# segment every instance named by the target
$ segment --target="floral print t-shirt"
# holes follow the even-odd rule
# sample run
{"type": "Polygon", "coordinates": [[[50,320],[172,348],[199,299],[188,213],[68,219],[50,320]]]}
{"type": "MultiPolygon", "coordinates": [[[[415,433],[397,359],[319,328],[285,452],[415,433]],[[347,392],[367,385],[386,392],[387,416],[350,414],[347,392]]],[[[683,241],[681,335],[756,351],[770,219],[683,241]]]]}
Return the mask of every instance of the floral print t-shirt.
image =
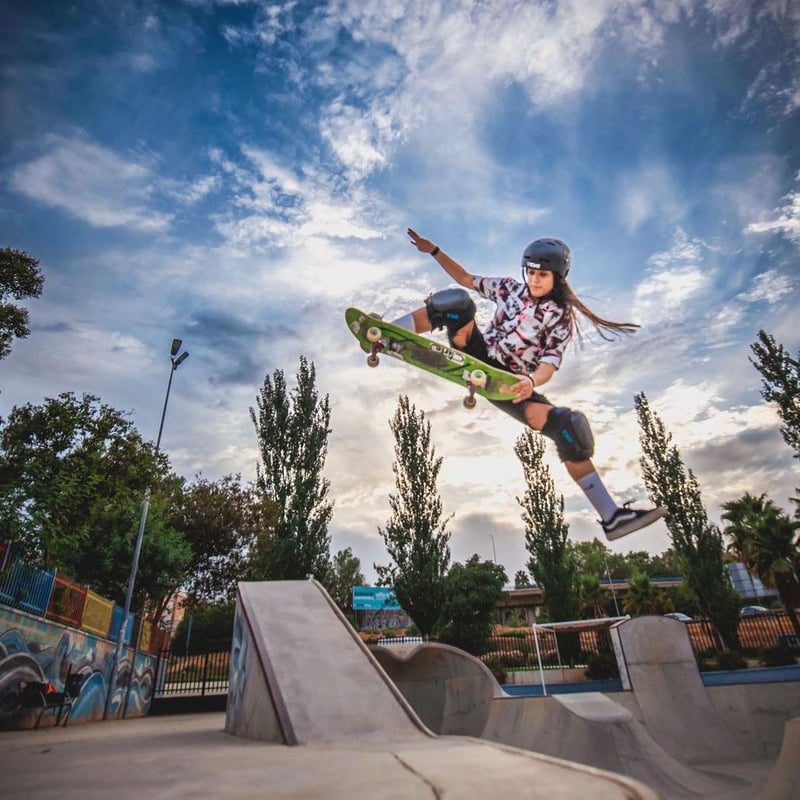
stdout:
{"type": "Polygon", "coordinates": [[[514,373],[530,373],[541,363],[548,363],[559,369],[566,345],[572,336],[573,326],[564,309],[552,300],[536,300],[530,296],[526,285],[512,278],[474,277],[474,288],[478,293],[496,304],[495,312],[490,324],[483,334],[488,354],[514,373]]]}

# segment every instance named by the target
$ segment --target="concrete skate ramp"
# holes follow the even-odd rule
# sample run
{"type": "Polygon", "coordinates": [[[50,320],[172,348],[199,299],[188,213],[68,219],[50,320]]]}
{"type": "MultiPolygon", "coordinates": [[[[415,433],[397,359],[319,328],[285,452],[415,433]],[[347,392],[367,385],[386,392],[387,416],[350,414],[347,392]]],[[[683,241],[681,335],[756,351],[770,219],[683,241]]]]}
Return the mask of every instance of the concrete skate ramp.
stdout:
{"type": "Polygon", "coordinates": [[[441,643],[420,643],[407,645],[388,644],[373,647],[372,651],[383,668],[429,729],[438,734],[454,734],[482,737],[489,715],[493,699],[507,696],[483,662],[462,650],[441,643]]]}
{"type": "Polygon", "coordinates": [[[719,775],[710,776],[677,760],[659,745],[629,709],[603,694],[594,692],[544,697],[511,697],[501,689],[493,675],[480,660],[456,648],[434,643],[409,645],[387,645],[374,648],[376,657],[428,727],[436,733],[468,735],[626,775],[644,782],[665,798],[732,797],[747,786],[740,780],[719,775]]]}
{"type": "Polygon", "coordinates": [[[648,615],[624,622],[616,626],[640,717],[650,735],[670,754],[686,764],[705,764],[744,761],[757,757],[755,753],[750,753],[725,722],[712,703],[700,676],[688,636],[681,622],[648,615]]]}
{"type": "Polygon", "coordinates": [[[351,737],[387,738],[431,735],[401,693],[395,687],[320,584],[311,580],[239,583],[235,620],[225,730],[234,735],[292,745],[338,741],[351,737]]]}
{"type": "Polygon", "coordinates": [[[710,777],[670,756],[647,732],[630,711],[601,693],[589,692],[580,694],[509,698],[495,701],[483,735],[487,739],[630,776],[643,782],[666,798],[682,798],[724,796],[727,791],[741,788],[740,781],[710,777]]]}
{"type": "Polygon", "coordinates": [[[800,795],[800,718],[795,718],[785,724],[783,743],[779,756],[771,772],[766,784],[758,795],[756,800],[796,800],[800,795]]]}

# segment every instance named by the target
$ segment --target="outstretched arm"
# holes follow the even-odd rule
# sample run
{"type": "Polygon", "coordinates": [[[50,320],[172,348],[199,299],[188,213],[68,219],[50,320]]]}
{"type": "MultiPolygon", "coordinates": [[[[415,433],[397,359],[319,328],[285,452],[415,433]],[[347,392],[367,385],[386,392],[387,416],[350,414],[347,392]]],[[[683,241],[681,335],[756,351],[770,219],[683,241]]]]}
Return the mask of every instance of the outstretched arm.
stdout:
{"type": "Polygon", "coordinates": [[[456,283],[468,289],[473,289],[473,275],[466,271],[463,266],[450,257],[442,250],[427,239],[422,237],[410,227],[407,232],[411,240],[411,242],[420,252],[432,255],[438,263],[456,283]]]}

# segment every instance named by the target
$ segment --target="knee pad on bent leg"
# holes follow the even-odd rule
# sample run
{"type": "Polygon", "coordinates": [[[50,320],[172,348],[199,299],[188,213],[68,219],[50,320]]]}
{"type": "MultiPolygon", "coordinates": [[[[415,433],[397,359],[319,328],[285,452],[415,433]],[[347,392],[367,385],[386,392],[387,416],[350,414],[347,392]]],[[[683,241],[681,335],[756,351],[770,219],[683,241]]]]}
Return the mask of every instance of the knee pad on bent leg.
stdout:
{"type": "Polygon", "coordinates": [[[446,328],[450,338],[461,328],[474,318],[476,309],[475,303],[466,290],[453,288],[439,291],[429,295],[425,302],[425,307],[433,329],[446,328]]]}
{"type": "Polygon", "coordinates": [[[550,411],[541,433],[555,442],[559,456],[562,461],[583,461],[591,458],[594,453],[594,439],[588,420],[582,412],[563,407],[556,407],[550,411]]]}

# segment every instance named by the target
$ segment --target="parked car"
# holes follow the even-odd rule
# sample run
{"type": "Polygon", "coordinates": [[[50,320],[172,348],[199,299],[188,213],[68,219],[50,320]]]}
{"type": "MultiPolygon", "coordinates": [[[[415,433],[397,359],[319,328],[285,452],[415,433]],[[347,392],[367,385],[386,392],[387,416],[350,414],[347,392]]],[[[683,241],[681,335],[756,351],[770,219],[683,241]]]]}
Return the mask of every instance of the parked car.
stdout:
{"type": "Polygon", "coordinates": [[[685,623],[692,622],[693,618],[690,616],[680,612],[672,612],[662,615],[665,617],[673,619],[685,623]]]}
{"type": "Polygon", "coordinates": [[[771,613],[770,609],[759,605],[750,605],[740,608],[740,615],[742,618],[762,615],[771,613]]]}

